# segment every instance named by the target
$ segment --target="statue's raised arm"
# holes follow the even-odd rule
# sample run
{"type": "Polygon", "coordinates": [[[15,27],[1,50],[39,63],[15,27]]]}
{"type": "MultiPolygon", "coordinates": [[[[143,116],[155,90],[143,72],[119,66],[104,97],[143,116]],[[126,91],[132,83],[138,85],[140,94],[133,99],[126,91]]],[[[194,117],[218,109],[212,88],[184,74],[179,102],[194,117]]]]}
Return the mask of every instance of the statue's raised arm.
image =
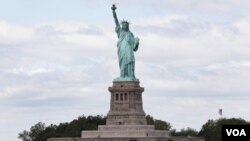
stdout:
{"type": "Polygon", "coordinates": [[[113,16],[115,21],[116,26],[119,26],[119,24],[116,12],[114,11],[117,9],[114,3],[111,8],[113,12],[113,16]]]}

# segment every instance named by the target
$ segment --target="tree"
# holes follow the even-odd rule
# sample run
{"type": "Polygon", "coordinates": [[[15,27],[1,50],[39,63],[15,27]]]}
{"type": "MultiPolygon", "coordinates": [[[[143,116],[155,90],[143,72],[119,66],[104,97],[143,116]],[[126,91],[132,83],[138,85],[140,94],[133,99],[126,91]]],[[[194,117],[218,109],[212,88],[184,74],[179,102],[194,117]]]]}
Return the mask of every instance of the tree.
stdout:
{"type": "Polygon", "coordinates": [[[41,136],[41,134],[45,129],[45,124],[41,122],[38,122],[38,123],[31,127],[30,130],[31,131],[28,131],[24,130],[23,132],[19,133],[19,134],[18,138],[22,139],[24,141],[40,141],[38,140],[41,136]]]}
{"type": "Polygon", "coordinates": [[[152,116],[148,115],[146,117],[147,124],[152,125],[154,125],[154,118],[152,116]]]}
{"type": "Polygon", "coordinates": [[[245,121],[244,119],[238,118],[229,118],[231,119],[221,118],[223,119],[213,120],[208,120],[202,127],[202,128],[198,134],[198,136],[204,137],[206,141],[221,141],[221,129],[222,125],[231,124],[238,124],[236,125],[243,124],[250,124],[250,122],[245,121]]]}
{"type": "Polygon", "coordinates": [[[147,124],[152,125],[154,125],[156,130],[170,130],[171,128],[171,124],[165,121],[160,120],[156,119],[155,120],[152,116],[148,115],[146,116],[147,124]]]}
{"type": "Polygon", "coordinates": [[[24,130],[23,132],[19,133],[18,138],[22,140],[23,141],[32,141],[32,139],[31,139],[28,131],[24,130]]]}
{"type": "Polygon", "coordinates": [[[25,130],[19,134],[18,138],[22,140],[23,141],[45,141],[48,139],[46,138],[57,137],[80,137],[81,135],[81,131],[84,130],[96,130],[98,127],[98,125],[102,125],[106,123],[106,117],[98,115],[96,116],[90,116],[86,117],[83,115],[72,121],[68,123],[61,123],[58,125],[54,125],[52,124],[47,127],[46,127],[44,123],[40,122],[39,122],[30,128],[30,131],[25,130]]]}

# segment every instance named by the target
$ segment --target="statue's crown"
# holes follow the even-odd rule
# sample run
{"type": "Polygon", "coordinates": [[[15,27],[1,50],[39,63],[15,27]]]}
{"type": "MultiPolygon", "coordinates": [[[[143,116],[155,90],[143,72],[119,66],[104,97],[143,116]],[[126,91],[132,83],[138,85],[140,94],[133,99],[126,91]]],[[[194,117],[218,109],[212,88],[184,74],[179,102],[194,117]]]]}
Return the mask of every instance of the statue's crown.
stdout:
{"type": "Polygon", "coordinates": [[[120,22],[123,23],[127,23],[129,26],[130,22],[128,20],[124,20],[124,19],[120,22]]]}

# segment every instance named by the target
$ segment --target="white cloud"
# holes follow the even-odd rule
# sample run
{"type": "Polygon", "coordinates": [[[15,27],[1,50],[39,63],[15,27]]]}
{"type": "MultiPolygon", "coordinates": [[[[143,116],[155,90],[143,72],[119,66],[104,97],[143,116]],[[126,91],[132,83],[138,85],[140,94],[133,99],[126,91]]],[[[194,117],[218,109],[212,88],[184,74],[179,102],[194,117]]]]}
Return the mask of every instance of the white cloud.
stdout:
{"type": "Polygon", "coordinates": [[[34,39],[34,34],[35,34],[33,29],[25,26],[20,25],[10,24],[4,21],[0,21],[0,43],[3,44],[12,44],[27,43],[34,39]]]}

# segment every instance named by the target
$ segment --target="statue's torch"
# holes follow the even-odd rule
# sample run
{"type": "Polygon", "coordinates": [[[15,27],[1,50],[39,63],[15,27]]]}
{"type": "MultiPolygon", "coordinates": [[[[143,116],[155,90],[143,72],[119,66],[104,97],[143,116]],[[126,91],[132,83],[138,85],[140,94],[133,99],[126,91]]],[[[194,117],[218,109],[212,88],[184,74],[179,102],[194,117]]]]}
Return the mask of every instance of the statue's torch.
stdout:
{"type": "Polygon", "coordinates": [[[116,8],[115,4],[114,5],[113,3],[111,8],[114,12],[116,9],[116,8]]]}

